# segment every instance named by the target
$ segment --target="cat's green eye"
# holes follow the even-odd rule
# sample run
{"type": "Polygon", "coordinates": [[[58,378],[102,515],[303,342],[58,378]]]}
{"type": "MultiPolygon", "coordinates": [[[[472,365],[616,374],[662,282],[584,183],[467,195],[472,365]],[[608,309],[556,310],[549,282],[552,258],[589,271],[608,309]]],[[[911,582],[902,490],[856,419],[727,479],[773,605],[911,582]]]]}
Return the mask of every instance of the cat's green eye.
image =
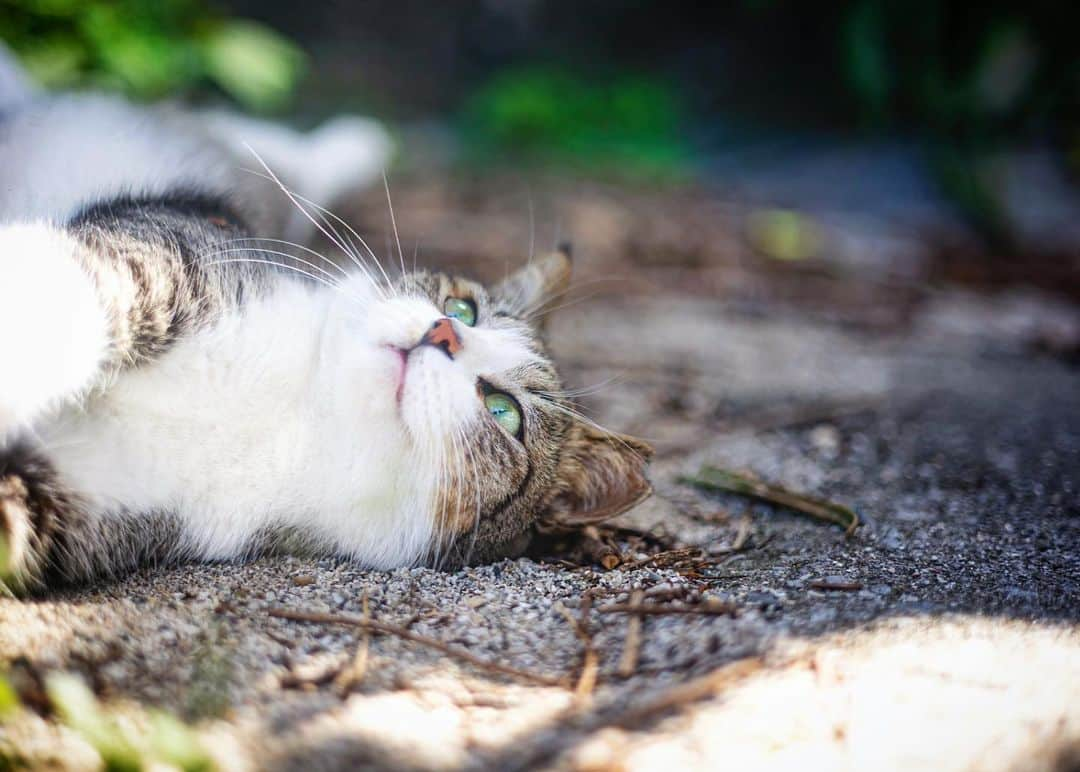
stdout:
{"type": "Polygon", "coordinates": [[[485,406],[498,423],[511,435],[518,436],[521,429],[522,421],[521,411],[515,399],[504,393],[492,392],[484,396],[485,406]]]}
{"type": "Polygon", "coordinates": [[[460,298],[449,297],[444,301],[443,311],[446,316],[450,318],[455,319],[468,326],[475,326],[477,313],[476,305],[472,300],[460,298]]]}

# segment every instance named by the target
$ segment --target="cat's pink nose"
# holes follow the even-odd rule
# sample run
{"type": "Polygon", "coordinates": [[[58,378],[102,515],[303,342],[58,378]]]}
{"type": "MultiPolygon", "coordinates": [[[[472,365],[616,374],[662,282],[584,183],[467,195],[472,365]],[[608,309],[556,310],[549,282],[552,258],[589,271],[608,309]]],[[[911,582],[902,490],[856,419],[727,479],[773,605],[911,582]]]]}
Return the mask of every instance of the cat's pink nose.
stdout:
{"type": "Polygon", "coordinates": [[[420,341],[420,345],[430,345],[441,349],[451,358],[462,349],[462,344],[450,318],[444,317],[435,322],[420,341]]]}

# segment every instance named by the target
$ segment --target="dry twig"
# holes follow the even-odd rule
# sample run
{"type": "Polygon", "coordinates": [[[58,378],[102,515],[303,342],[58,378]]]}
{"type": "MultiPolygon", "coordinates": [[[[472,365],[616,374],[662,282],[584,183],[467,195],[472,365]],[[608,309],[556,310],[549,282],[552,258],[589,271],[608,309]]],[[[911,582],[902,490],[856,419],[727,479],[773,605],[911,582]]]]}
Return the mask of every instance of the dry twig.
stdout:
{"type": "Polygon", "coordinates": [[[752,519],[745,515],[740,518],[737,531],[736,536],[731,546],[731,552],[741,552],[746,545],[752,531],[752,519]]]}
{"type": "Polygon", "coordinates": [[[764,666],[764,660],[760,657],[749,657],[731,663],[707,675],[673,687],[640,705],[626,710],[605,722],[609,725],[631,728],[669,711],[711,696],[761,670],[764,666]]]}
{"type": "Polygon", "coordinates": [[[702,553],[701,549],[694,547],[663,551],[639,560],[621,563],[620,570],[632,570],[656,563],[659,567],[668,567],[683,562],[700,558],[702,553]]]}
{"type": "Polygon", "coordinates": [[[591,595],[587,592],[581,597],[580,610],[580,619],[576,619],[560,602],[555,605],[556,610],[565,617],[583,645],[582,666],[580,675],[575,690],[575,696],[582,701],[588,699],[594,690],[598,675],[599,661],[588,626],[588,616],[591,609],[592,599],[591,595]]]}
{"type": "MultiPolygon", "coordinates": [[[[640,654],[643,620],[641,614],[634,614],[628,619],[626,639],[619,666],[619,674],[625,678],[630,677],[636,671],[640,654]]],[[[633,590],[630,598],[629,605],[635,607],[640,607],[645,596],[644,590],[633,590]]]]}
{"type": "Polygon", "coordinates": [[[338,615],[279,608],[272,608],[267,612],[271,617],[319,624],[335,624],[359,627],[374,633],[390,635],[422,645],[472,665],[479,669],[513,677],[540,685],[566,688],[566,678],[555,678],[480,658],[463,649],[448,645],[436,639],[430,638],[392,624],[345,615],[338,615]]]}
{"type": "Polygon", "coordinates": [[[584,527],[582,534],[582,546],[590,560],[601,565],[607,570],[612,570],[622,562],[622,557],[618,549],[608,540],[603,538],[598,528],[594,525],[584,527]]]}
{"type": "Polygon", "coordinates": [[[832,581],[826,579],[822,580],[814,580],[808,583],[808,588],[821,591],[837,591],[852,592],[861,590],[863,586],[862,582],[852,581],[832,581]]]}
{"type": "Polygon", "coordinates": [[[681,481],[704,489],[741,495],[793,510],[812,517],[844,527],[849,537],[861,523],[854,511],[837,503],[792,492],[780,486],[767,483],[748,476],[715,467],[703,467],[697,476],[682,476],[681,481]]]}
{"type": "Polygon", "coordinates": [[[343,697],[362,683],[367,671],[369,655],[370,633],[369,625],[371,618],[368,592],[365,587],[362,597],[362,620],[364,624],[361,633],[361,639],[356,652],[350,664],[342,668],[341,672],[334,678],[334,684],[343,697]]]}
{"type": "Polygon", "coordinates": [[[595,610],[599,613],[625,613],[639,615],[677,615],[681,614],[690,615],[734,616],[737,612],[737,608],[734,604],[717,601],[706,601],[697,605],[678,606],[656,603],[636,603],[632,602],[627,604],[611,604],[599,607],[595,610]]]}

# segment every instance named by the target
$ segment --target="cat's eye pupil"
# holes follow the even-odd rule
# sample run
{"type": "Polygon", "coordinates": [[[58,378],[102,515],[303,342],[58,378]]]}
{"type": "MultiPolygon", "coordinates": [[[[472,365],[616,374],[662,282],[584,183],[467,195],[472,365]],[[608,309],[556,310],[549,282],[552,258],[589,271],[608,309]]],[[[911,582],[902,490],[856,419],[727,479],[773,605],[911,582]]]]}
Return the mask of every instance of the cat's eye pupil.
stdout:
{"type": "Polygon", "coordinates": [[[518,436],[521,428],[522,418],[520,410],[515,400],[506,394],[495,391],[484,396],[485,406],[498,423],[510,434],[518,436]]]}
{"type": "Polygon", "coordinates": [[[475,325],[477,312],[475,303],[469,299],[450,297],[445,300],[443,308],[444,314],[448,317],[457,320],[470,327],[475,325]]]}

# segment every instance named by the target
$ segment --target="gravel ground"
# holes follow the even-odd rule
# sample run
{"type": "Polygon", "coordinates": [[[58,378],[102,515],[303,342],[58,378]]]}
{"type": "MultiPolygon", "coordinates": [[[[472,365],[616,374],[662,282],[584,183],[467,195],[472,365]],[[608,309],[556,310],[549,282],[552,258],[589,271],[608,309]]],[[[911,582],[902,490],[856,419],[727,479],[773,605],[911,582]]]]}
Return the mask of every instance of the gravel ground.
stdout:
{"type": "MultiPolygon", "coordinates": [[[[844,279],[855,296],[839,318],[789,293],[758,292],[794,281],[779,268],[711,254],[697,262],[702,276],[735,276],[725,293],[694,285],[691,266],[621,270],[643,280],[561,310],[551,336],[572,386],[608,383],[583,401],[607,425],[652,439],[659,451],[652,473],[658,494],[619,521],[672,547],[698,546],[709,559],[693,568],[580,566],[572,549],[447,574],[420,568],[374,573],[332,560],[268,559],[249,564],[148,570],[107,586],[62,592],[31,602],[0,601],[0,659],[26,684],[54,669],[78,672],[110,704],[137,717],[147,707],[164,707],[195,723],[214,756],[228,769],[481,768],[651,769],[666,767],[969,769],[1080,769],[1080,376],[1074,364],[1039,351],[1048,329],[1072,335],[1076,309],[1032,292],[981,295],[955,288],[889,296],[878,280],[844,279]],[[677,480],[707,464],[719,465],[854,506],[866,524],[848,539],[838,527],[733,497],[704,495],[677,480]],[[271,608],[361,616],[366,596],[370,616],[530,673],[577,682],[588,656],[574,623],[584,619],[598,667],[597,687],[588,694],[488,672],[399,637],[375,634],[366,644],[355,628],[274,618],[271,608]],[[640,652],[628,676],[620,667],[631,626],[626,614],[599,611],[636,591],[734,607],[732,615],[655,615],[640,622],[640,652]],[[360,650],[368,653],[362,677],[346,678],[360,650]]],[[[0,729],[0,760],[94,769],[96,757],[77,734],[29,711],[0,729]]],[[[585,279],[611,274],[611,251],[586,239],[579,253],[585,279]]],[[[502,243],[485,230],[450,257],[495,253],[502,243]]],[[[424,220],[421,191],[405,191],[399,208],[424,220]]],[[[496,201],[470,202],[473,217],[499,212],[496,201]]],[[[647,556],[624,531],[624,561],[647,556]]],[[[426,240],[444,235],[429,217],[426,240]]]]}

